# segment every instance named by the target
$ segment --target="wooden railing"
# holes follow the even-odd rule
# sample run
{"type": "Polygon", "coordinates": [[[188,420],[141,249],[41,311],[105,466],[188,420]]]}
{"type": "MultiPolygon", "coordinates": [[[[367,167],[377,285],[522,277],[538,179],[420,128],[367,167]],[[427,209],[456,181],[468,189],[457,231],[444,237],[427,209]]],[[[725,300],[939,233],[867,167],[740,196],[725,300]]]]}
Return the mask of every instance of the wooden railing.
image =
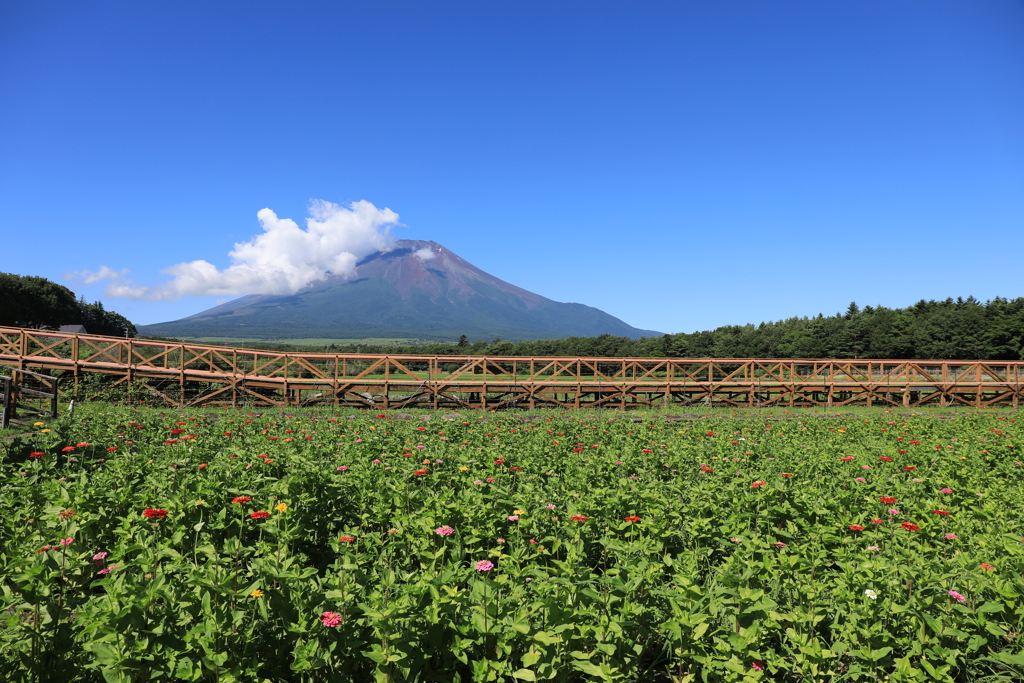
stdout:
{"type": "Polygon", "coordinates": [[[560,406],[564,408],[710,405],[760,406],[925,405],[1018,406],[1024,394],[1024,361],[998,361],[803,359],[727,359],[496,357],[290,353],[75,334],[15,328],[0,328],[0,363],[60,373],[65,393],[89,374],[107,375],[106,387],[121,387],[131,400],[158,401],[174,405],[227,404],[295,405],[321,402],[369,407],[446,406],[492,409],[508,407],[560,406]]]}

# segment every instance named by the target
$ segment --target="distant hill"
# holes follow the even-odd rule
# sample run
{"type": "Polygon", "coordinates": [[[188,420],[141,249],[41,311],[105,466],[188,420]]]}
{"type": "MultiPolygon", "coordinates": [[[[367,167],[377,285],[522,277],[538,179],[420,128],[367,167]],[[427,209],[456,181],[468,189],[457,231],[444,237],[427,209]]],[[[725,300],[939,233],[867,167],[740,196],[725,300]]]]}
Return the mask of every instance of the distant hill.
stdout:
{"type": "Polygon", "coordinates": [[[357,265],[357,279],[327,278],[291,295],[249,295],[179,320],[140,327],[140,335],[171,337],[236,337],[260,339],[311,337],[348,339],[377,337],[452,340],[464,335],[471,339],[493,339],[522,340],[596,336],[604,334],[627,337],[660,336],[660,332],[638,329],[596,308],[580,304],[556,302],[503,281],[479,269],[446,248],[432,241],[399,240],[391,251],[372,254],[357,265]]]}

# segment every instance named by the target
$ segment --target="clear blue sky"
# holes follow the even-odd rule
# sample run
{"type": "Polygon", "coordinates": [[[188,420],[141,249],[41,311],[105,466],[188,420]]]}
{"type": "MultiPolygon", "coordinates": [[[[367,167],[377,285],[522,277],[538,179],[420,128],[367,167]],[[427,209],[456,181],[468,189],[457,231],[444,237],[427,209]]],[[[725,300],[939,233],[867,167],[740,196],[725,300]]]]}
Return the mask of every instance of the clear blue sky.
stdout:
{"type": "Polygon", "coordinates": [[[172,279],[161,269],[201,259],[225,270],[234,246],[263,232],[255,214],[265,208],[304,227],[310,201],[367,202],[401,216],[394,237],[435,240],[497,277],[551,298],[596,306],[638,327],[672,333],[844,310],[849,302],[902,307],[925,297],[1024,297],[1024,1],[852,0],[681,2],[262,2],[132,2],[0,2],[0,271],[47,276],[144,324],[184,317],[233,296],[189,296],[166,302],[108,296],[108,280],[86,284],[66,278],[73,271],[128,268],[134,285],[153,288],[172,279]]]}

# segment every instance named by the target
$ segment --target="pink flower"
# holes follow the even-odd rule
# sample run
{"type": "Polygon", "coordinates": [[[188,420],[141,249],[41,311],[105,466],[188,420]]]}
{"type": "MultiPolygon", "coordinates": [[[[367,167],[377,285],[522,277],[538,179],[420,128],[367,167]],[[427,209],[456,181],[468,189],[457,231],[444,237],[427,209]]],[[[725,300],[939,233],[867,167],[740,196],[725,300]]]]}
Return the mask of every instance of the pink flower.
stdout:
{"type": "Polygon", "coordinates": [[[92,559],[95,561],[99,561],[103,560],[110,554],[106,551],[102,551],[95,554],[92,559]]]}
{"type": "Polygon", "coordinates": [[[113,570],[122,566],[123,565],[112,565],[100,570],[97,574],[102,575],[108,574],[113,570]]]}
{"type": "Polygon", "coordinates": [[[455,531],[453,527],[447,526],[441,526],[436,529],[435,532],[437,535],[446,536],[451,535],[455,531]]]}
{"type": "Polygon", "coordinates": [[[371,462],[374,464],[381,464],[382,461],[379,459],[375,459],[371,462]]]}
{"type": "Polygon", "coordinates": [[[945,539],[950,540],[954,540],[958,538],[958,535],[951,533],[949,533],[944,536],[945,539]]]}
{"type": "Polygon", "coordinates": [[[952,489],[948,488],[945,488],[941,489],[942,494],[943,493],[951,493],[953,492],[952,489]]]}
{"type": "Polygon", "coordinates": [[[487,478],[486,481],[488,483],[493,483],[497,481],[497,479],[493,478],[487,478]]]}
{"type": "Polygon", "coordinates": [[[74,540],[73,538],[69,537],[70,538],[66,538],[59,541],[59,545],[64,546],[68,546],[72,544],[74,540]]]}
{"type": "Polygon", "coordinates": [[[484,483],[484,482],[480,480],[476,480],[472,483],[475,485],[483,485],[484,483]]]}
{"type": "Polygon", "coordinates": [[[870,470],[871,469],[870,466],[866,465],[864,465],[863,464],[862,469],[866,470],[870,470]]]}
{"type": "Polygon", "coordinates": [[[336,471],[347,471],[349,468],[346,466],[340,466],[336,468],[336,471]]]}
{"type": "Polygon", "coordinates": [[[856,480],[854,481],[862,482],[866,482],[866,479],[862,477],[858,477],[854,479],[856,480]]]}
{"type": "Polygon", "coordinates": [[[949,590],[948,594],[959,602],[962,603],[966,602],[966,598],[961,594],[954,590],[949,590]]]}
{"type": "Polygon", "coordinates": [[[333,628],[341,624],[341,615],[335,612],[326,611],[321,614],[322,625],[333,628]]]}
{"type": "Polygon", "coordinates": [[[517,515],[510,515],[509,517],[508,515],[508,520],[514,522],[519,520],[519,516],[517,515]]]}
{"type": "Polygon", "coordinates": [[[482,572],[491,571],[494,567],[493,563],[487,560],[483,560],[476,563],[475,569],[482,572]]]}
{"type": "Polygon", "coordinates": [[[754,661],[751,665],[753,669],[754,669],[758,671],[763,671],[764,667],[762,662],[758,661],[754,661]]]}
{"type": "Polygon", "coordinates": [[[547,504],[545,507],[550,510],[552,510],[556,509],[556,505],[552,504],[547,504]]]}
{"type": "Polygon", "coordinates": [[[888,508],[888,513],[892,515],[899,515],[900,511],[896,509],[892,508],[890,508],[889,510],[888,508]]]}

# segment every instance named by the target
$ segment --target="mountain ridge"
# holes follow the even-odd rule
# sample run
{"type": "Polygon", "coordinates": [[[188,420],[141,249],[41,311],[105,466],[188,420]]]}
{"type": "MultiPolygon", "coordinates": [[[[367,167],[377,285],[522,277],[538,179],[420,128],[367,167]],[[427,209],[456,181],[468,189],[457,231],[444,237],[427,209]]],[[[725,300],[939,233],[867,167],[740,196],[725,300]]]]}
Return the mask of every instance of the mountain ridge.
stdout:
{"type": "Polygon", "coordinates": [[[609,334],[634,338],[662,335],[658,332],[635,328],[601,310],[581,304],[557,302],[492,276],[436,242],[419,240],[398,240],[391,250],[373,253],[358,262],[354,280],[331,275],[290,295],[247,295],[178,320],[142,326],[139,333],[152,336],[194,337],[223,336],[270,339],[303,337],[346,338],[392,337],[443,339],[455,339],[463,335],[478,339],[502,338],[512,340],[542,339],[609,334]]]}

